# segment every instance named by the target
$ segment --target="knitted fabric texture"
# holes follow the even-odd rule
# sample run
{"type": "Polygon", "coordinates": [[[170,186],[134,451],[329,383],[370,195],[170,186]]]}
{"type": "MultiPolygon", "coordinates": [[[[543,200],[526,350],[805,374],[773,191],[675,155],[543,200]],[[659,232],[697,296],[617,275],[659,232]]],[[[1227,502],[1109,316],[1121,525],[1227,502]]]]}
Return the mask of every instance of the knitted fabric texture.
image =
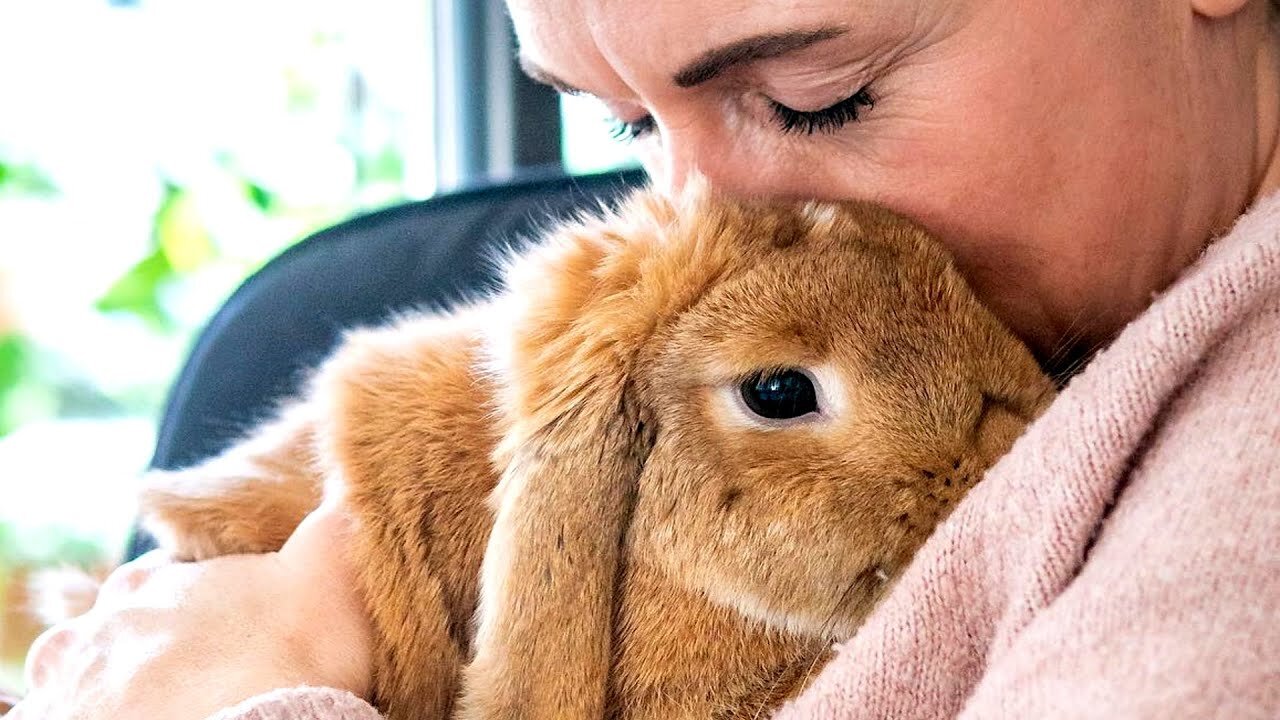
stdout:
{"type": "Polygon", "coordinates": [[[348,692],[325,688],[299,687],[278,690],[258,696],[212,716],[209,720],[380,720],[381,716],[368,704],[348,692]]]}

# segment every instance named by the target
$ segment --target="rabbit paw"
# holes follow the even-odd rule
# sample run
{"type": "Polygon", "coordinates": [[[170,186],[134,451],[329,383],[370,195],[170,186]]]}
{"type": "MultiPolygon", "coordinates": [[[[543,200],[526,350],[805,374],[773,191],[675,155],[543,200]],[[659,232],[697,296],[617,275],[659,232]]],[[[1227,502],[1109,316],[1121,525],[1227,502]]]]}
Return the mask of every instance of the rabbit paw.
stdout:
{"type": "Polygon", "coordinates": [[[181,561],[197,561],[225,555],[266,553],[278,550],[296,525],[298,517],[274,522],[263,520],[264,498],[231,489],[220,492],[210,492],[197,481],[186,478],[176,480],[176,474],[160,473],[149,479],[148,485],[141,493],[140,502],[144,528],[156,538],[158,545],[181,561]]]}

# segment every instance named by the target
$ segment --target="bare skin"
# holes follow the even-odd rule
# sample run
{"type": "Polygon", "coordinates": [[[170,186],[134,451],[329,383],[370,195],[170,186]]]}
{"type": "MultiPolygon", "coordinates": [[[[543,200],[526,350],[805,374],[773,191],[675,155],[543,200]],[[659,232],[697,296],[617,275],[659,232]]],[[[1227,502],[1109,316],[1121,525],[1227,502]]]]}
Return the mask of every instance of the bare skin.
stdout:
{"type": "Polygon", "coordinates": [[[366,696],[370,687],[372,633],[354,582],[355,570],[342,561],[350,520],[331,503],[313,513],[278,553],[223,557],[200,563],[172,563],[155,551],[117,569],[105,583],[91,611],[48,630],[34,643],[26,662],[27,695],[5,720],[106,720],[126,717],[201,720],[251,697],[278,688],[308,685],[336,688],[366,696]]]}
{"type": "Polygon", "coordinates": [[[736,192],[772,196],[874,199],[920,221],[943,237],[979,293],[1047,364],[1059,370],[1108,340],[1139,312],[1257,197],[1276,188],[1280,62],[1265,0],[1147,0],[1143,2],[996,0],[789,0],[653,0],[641,3],[606,0],[508,0],[525,65],[536,78],[596,96],[625,124],[654,180],[675,189],[692,170],[736,192]],[[697,84],[676,76],[709,51],[761,34],[825,30],[831,37],[771,58],[733,65],[697,84]],[[858,120],[812,132],[783,132],[771,101],[802,112],[829,108],[864,88],[874,106],[858,105],[858,120]]]}

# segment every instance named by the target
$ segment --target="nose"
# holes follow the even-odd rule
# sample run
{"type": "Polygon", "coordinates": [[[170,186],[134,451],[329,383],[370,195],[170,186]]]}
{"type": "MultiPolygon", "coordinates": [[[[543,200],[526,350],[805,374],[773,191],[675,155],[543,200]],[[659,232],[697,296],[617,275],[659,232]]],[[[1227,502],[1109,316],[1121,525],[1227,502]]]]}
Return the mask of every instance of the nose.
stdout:
{"type": "Polygon", "coordinates": [[[705,168],[706,162],[704,155],[709,149],[710,142],[699,138],[695,128],[685,127],[664,127],[660,139],[660,146],[646,156],[644,162],[653,186],[669,196],[676,197],[700,176],[709,183],[719,179],[708,176],[705,168]]]}
{"type": "Polygon", "coordinates": [[[654,187],[671,196],[677,195],[698,178],[721,191],[742,196],[777,197],[793,193],[790,181],[780,175],[768,160],[768,152],[755,144],[738,142],[724,130],[718,118],[696,117],[687,121],[662,127],[660,142],[653,152],[643,159],[654,187]]]}

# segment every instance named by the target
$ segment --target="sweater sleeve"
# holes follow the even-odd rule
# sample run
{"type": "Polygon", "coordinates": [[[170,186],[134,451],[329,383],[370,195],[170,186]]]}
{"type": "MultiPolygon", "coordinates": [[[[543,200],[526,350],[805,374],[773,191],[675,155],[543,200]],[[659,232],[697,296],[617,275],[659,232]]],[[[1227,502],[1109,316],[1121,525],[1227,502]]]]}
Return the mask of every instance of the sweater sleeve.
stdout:
{"type": "Polygon", "coordinates": [[[1275,313],[1243,330],[1224,347],[1221,360],[1202,367],[1200,376],[1167,408],[1165,424],[1150,433],[1147,452],[1138,459],[1074,581],[1028,625],[1015,642],[994,655],[961,716],[966,720],[993,718],[1275,718],[1280,710],[1280,553],[1280,380],[1274,359],[1280,350],[1280,307],[1275,313]]]}
{"type": "Polygon", "coordinates": [[[367,703],[348,692],[326,688],[298,687],[272,691],[247,700],[212,716],[207,720],[383,720],[382,716],[367,703]]]}

